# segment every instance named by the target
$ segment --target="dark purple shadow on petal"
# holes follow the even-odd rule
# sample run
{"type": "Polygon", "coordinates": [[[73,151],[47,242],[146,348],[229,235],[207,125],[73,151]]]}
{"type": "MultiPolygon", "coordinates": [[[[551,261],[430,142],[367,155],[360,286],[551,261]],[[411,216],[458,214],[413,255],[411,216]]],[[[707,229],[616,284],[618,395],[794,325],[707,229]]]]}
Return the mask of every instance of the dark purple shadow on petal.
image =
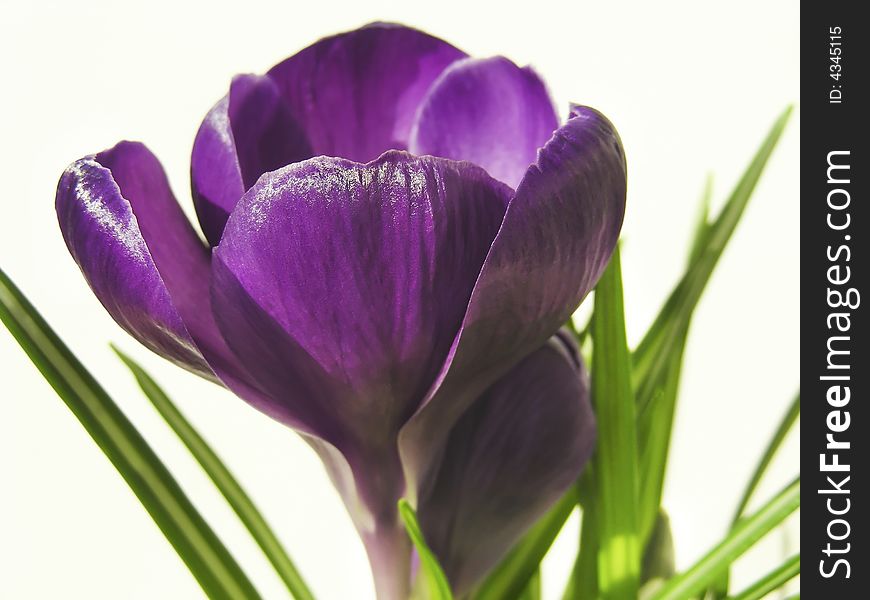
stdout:
{"type": "Polygon", "coordinates": [[[119,325],[151,350],[185,368],[210,379],[214,377],[196,347],[182,321],[143,237],[131,207],[109,170],[93,158],[84,158],[69,166],[60,179],[56,197],[56,209],[62,234],[69,250],[96,296],[119,325]]]}
{"type": "Polygon", "coordinates": [[[483,167],[492,176],[515,188],[535,159],[537,150],[544,146],[558,126],[558,118],[544,83],[530,67],[520,68],[502,56],[486,59],[468,59],[456,62],[447,69],[432,86],[422,103],[411,133],[410,152],[419,155],[431,155],[473,162],[483,167]]]}
{"type": "Polygon", "coordinates": [[[220,101],[207,115],[195,139],[191,165],[191,176],[194,200],[202,228],[211,245],[217,245],[229,214],[243,194],[264,173],[311,157],[312,153],[304,132],[291,115],[274,82],[266,76],[241,75],[234,78],[228,96],[220,101]]]}
{"type": "Polygon", "coordinates": [[[331,379],[323,370],[247,292],[235,274],[216,256],[212,268],[212,298],[217,324],[226,337],[229,346],[243,368],[246,380],[256,382],[259,390],[264,396],[273,399],[267,412],[287,424],[328,440],[345,452],[351,441],[338,406],[338,400],[351,394],[352,390],[331,379]],[[296,403],[287,400],[300,399],[296,403]]]}
{"type": "Polygon", "coordinates": [[[396,441],[398,430],[422,399],[445,358],[463,316],[478,271],[501,222],[511,191],[471,164],[392,152],[367,165],[322,156],[266,174],[243,198],[228,221],[221,243],[213,253],[212,307],[220,330],[245,372],[245,380],[255,381],[281,419],[321,439],[309,441],[323,458],[365,542],[380,595],[404,598],[410,546],[396,516],[396,503],[406,489],[396,441]]]}
{"type": "Polygon", "coordinates": [[[389,149],[406,149],[414,116],[422,99],[434,81],[448,65],[465,56],[463,52],[441,40],[417,30],[398,25],[377,23],[362,28],[323,39],[272,68],[268,74],[277,83],[295,118],[303,127],[315,155],[343,157],[360,162],[371,161],[389,149]]]}
{"type": "Polygon", "coordinates": [[[575,482],[592,451],[595,439],[595,421],[590,402],[585,371],[566,350],[561,339],[554,337],[540,349],[532,353],[488,389],[460,419],[450,433],[436,478],[425,485],[418,501],[418,514],[426,539],[438,557],[457,597],[466,592],[498,562],[526,530],[575,482]]]}
{"type": "Polygon", "coordinates": [[[223,383],[241,397],[258,408],[278,418],[273,412],[274,406],[258,387],[258,382],[248,378],[220,335],[211,310],[210,293],[211,269],[211,250],[202,243],[173,196],[164,172],[156,157],[141,143],[122,142],[111,149],[97,155],[96,160],[110,171],[124,199],[131,209],[144,242],[176,310],[192,340],[211,369],[223,383]]]}
{"type": "MultiPolygon", "coordinates": [[[[314,431],[323,430],[318,411],[328,411],[324,419],[338,419],[360,447],[393,446],[398,429],[416,408],[438,372],[459,327],[478,271],[501,221],[510,190],[473,165],[432,158],[421,159],[394,151],[367,165],[322,156],[267,174],[247,193],[229,220],[220,245],[215,249],[213,307],[221,332],[240,362],[269,394],[293,409],[314,431]]],[[[327,434],[323,436],[344,451],[348,447],[327,434]]]]}
{"type": "Polygon", "coordinates": [[[241,75],[234,78],[230,92],[229,117],[245,190],[249,189],[263,173],[310,158],[313,154],[303,131],[291,115],[273,80],[265,76],[241,75]]]}
{"type": "MultiPolygon", "coordinates": [[[[399,428],[416,408],[438,372],[459,327],[477,275],[502,220],[511,190],[474,165],[430,157],[419,158],[393,151],[366,165],[335,158],[319,157],[265,174],[243,198],[230,218],[213,259],[212,303],[217,325],[249,380],[255,382],[281,419],[329,443],[324,459],[365,541],[381,588],[396,578],[395,562],[407,563],[408,541],[396,518],[396,502],[405,489],[396,440],[399,428]]],[[[324,444],[311,443],[322,456],[324,444]]]]}
{"type": "Polygon", "coordinates": [[[447,432],[479,395],[525,356],[541,345],[564,324],[599,278],[615,246],[624,215],[626,187],[625,159],[619,137],[611,123],[596,110],[575,106],[567,123],[555,132],[521,182],[479,276],[460,331],[437,380],[420,409],[401,431],[400,446],[410,494],[437,463],[437,448],[441,447],[447,432]]]}
{"type": "Polygon", "coordinates": [[[230,212],[241,197],[245,190],[228,116],[229,96],[224,96],[208,113],[200,126],[194,141],[191,162],[191,187],[194,204],[201,228],[206,238],[212,246],[217,245],[230,212]]]}

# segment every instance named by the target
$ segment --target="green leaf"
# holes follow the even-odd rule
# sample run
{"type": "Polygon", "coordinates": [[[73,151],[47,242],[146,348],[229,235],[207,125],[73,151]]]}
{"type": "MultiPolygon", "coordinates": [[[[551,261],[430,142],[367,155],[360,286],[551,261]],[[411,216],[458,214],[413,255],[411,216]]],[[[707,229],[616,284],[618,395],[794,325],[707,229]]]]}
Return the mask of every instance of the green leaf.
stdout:
{"type": "Polygon", "coordinates": [[[231,555],[190,501],[164,465],[116,404],[59,338],[25,297],[0,269],[0,318],[36,366],[123,477],[210,598],[231,600],[260,598],[258,593],[231,555]]]}
{"type": "Polygon", "coordinates": [[[687,328],[682,331],[668,360],[654,400],[646,405],[638,417],[637,430],[638,439],[639,481],[638,510],[640,539],[644,546],[648,543],[660,508],[679,389],[683,358],[688,332],[687,328]]]}
{"type": "MultiPolygon", "coordinates": [[[[666,364],[663,372],[657,374],[658,378],[650,387],[656,394],[651,402],[643,403],[648,414],[638,416],[639,472],[640,476],[638,505],[640,538],[644,546],[644,557],[649,551],[646,547],[659,513],[678,393],[684,352],[688,336],[689,323],[687,323],[676,342],[666,364]]],[[[703,250],[703,243],[710,229],[709,216],[712,193],[712,176],[707,176],[701,199],[699,214],[688,259],[690,267],[703,250]]]]}
{"type": "Polygon", "coordinates": [[[745,590],[732,598],[732,600],[759,600],[763,598],[771,592],[779,588],[785,584],[800,573],[800,553],[788,559],[781,565],[753,584],[745,590]]]}
{"type": "Polygon", "coordinates": [[[398,504],[399,513],[407,532],[419,555],[422,580],[418,577],[418,582],[422,582],[424,586],[422,593],[425,600],[452,600],[453,596],[447,579],[436,557],[427,544],[425,540],[414,510],[406,499],[401,499],[398,504]]]}
{"type": "MultiPolygon", "coordinates": [[[[800,393],[798,393],[793,400],[780,422],[762,457],[757,465],[743,494],[733,517],[731,525],[733,528],[744,515],[745,511],[766,471],[800,414],[800,393]]],[[[729,573],[726,571],[720,580],[715,583],[710,592],[713,598],[723,598],[727,595],[729,586],[729,573]]]]}
{"type": "Polygon", "coordinates": [[[113,349],[131,371],[142,390],[160,414],[182,441],[230,505],[255,540],[291,593],[298,600],[314,600],[313,595],[303,580],[297,569],[266,521],[249,496],[221,460],[148,373],[130,357],[112,344],[113,349]]]}
{"type": "Polygon", "coordinates": [[[713,178],[712,174],[708,174],[705,183],[701,198],[700,207],[696,225],[688,258],[688,267],[700,256],[704,248],[704,243],[710,228],[710,223],[709,218],[713,192],[713,178]]]}
{"type": "Polygon", "coordinates": [[[598,544],[597,519],[594,496],[584,500],[578,553],[563,595],[563,600],[594,600],[598,598],[598,544]]]}
{"type": "Polygon", "coordinates": [[[732,521],[733,526],[743,517],[745,511],[766,471],[800,414],[800,393],[798,393],[788,407],[755,470],[742,496],[732,521]]]}
{"type": "Polygon", "coordinates": [[[754,514],[742,521],[715,547],[685,572],[670,579],[652,596],[652,600],[684,600],[692,597],[702,591],[721,575],[732,563],[732,562],[800,506],[800,478],[798,477],[754,514]]]}
{"type": "Polygon", "coordinates": [[[784,129],[792,110],[789,106],[779,117],[716,219],[702,230],[703,235],[693,252],[695,256],[681,280],[668,299],[633,355],[634,363],[633,378],[637,399],[642,410],[653,399],[656,383],[660,378],[660,374],[667,369],[667,363],[673,349],[678,344],[682,330],[687,327],[692,314],[720,257],[738,224],[757,183],[784,129]]]}
{"type": "Polygon", "coordinates": [[[669,517],[664,510],[660,510],[643,558],[641,583],[656,579],[666,580],[675,574],[675,565],[674,546],[669,517]]]}
{"type": "MultiPolygon", "coordinates": [[[[720,213],[712,223],[709,219],[709,209],[712,192],[712,177],[707,178],[686,271],[632,356],[632,378],[637,406],[637,437],[639,486],[638,497],[638,530],[642,544],[650,537],[660,505],[685,344],[693,312],[718,260],[738,223],[754,188],[783,131],[791,111],[790,107],[781,114],[720,213]]],[[[580,550],[565,595],[566,599],[596,598],[598,593],[594,574],[590,572],[596,561],[590,554],[597,547],[595,521],[599,518],[584,497],[584,511],[580,550]]],[[[584,496],[593,485],[585,485],[580,488],[584,496]]]]}
{"type": "Polygon", "coordinates": [[[700,215],[691,248],[687,269],[634,353],[632,377],[638,406],[639,499],[638,503],[640,540],[644,544],[648,540],[660,505],[679,386],[684,350],[693,313],[716,265],[741,218],[757,182],[780,137],[791,112],[789,107],[778,119],[716,219],[709,222],[709,206],[712,193],[712,178],[708,177],[702,198],[700,215]]]}
{"type": "Polygon", "coordinates": [[[518,600],[541,600],[541,595],[542,591],[541,584],[541,576],[540,569],[537,569],[533,574],[525,589],[518,598],[518,600]]]}
{"type": "Polygon", "coordinates": [[[618,246],[596,287],[592,325],[593,354],[591,368],[592,395],[598,427],[598,440],[593,462],[596,496],[598,563],[598,592],[602,599],[636,599],[639,587],[640,565],[640,546],[637,509],[638,487],[635,400],[631,379],[631,358],[626,339],[619,247],[618,246]]]}
{"type": "Polygon", "coordinates": [[[538,569],[541,562],[578,502],[577,487],[573,486],[520,540],[508,554],[477,588],[471,596],[474,600],[499,600],[516,597],[523,592],[538,569]]]}

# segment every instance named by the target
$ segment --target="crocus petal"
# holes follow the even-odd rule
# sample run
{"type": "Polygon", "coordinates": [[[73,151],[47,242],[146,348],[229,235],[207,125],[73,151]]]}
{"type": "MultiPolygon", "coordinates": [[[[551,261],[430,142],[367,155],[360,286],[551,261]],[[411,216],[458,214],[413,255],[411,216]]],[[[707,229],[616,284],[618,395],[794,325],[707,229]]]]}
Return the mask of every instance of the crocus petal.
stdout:
{"type": "Polygon", "coordinates": [[[165,195],[168,189],[162,168],[144,146],[123,142],[110,151],[76,161],[61,176],[56,197],[56,209],[62,233],[69,250],[95,294],[118,324],[150,349],[178,364],[208,378],[215,378],[194,343],[167,288],[167,283],[155,264],[155,257],[143,236],[144,230],[162,237],[171,238],[178,224],[174,220],[185,217],[165,204],[175,199],[165,195]],[[149,215],[138,221],[130,198],[139,198],[143,192],[149,195],[142,209],[149,215]],[[122,154],[143,156],[136,167],[124,163],[122,154]],[[165,230],[152,230],[155,220],[167,218],[165,230]]]}
{"type": "Polygon", "coordinates": [[[366,165],[321,156],[266,174],[246,193],[230,217],[213,261],[212,297],[213,311],[223,336],[249,376],[277,406],[317,439],[312,443],[325,462],[365,542],[375,572],[379,595],[400,599],[407,584],[409,546],[406,534],[397,526],[396,503],[405,488],[396,442],[398,430],[423,397],[445,358],[460,323],[480,267],[502,220],[511,191],[474,165],[433,158],[416,158],[404,152],[391,152],[366,165]]]}
{"type": "Polygon", "coordinates": [[[200,353],[221,382],[257,408],[292,426],[300,426],[287,413],[270,403],[254,379],[250,378],[226,344],[218,329],[211,309],[210,294],[211,272],[211,250],[202,243],[173,196],[165,175],[156,157],[144,145],[123,142],[110,150],[97,155],[97,160],[110,169],[124,197],[129,201],[143,238],[181,319],[200,353]]]}
{"type": "Polygon", "coordinates": [[[472,162],[483,167],[495,178],[515,188],[530,164],[534,162],[537,150],[544,146],[558,126],[558,118],[544,83],[530,67],[520,68],[504,57],[486,59],[468,59],[456,62],[443,73],[429,91],[420,108],[411,135],[410,152],[420,155],[427,154],[472,162]]]}
{"type": "Polygon", "coordinates": [[[228,216],[242,195],[263,173],[310,157],[312,153],[303,131],[291,115],[274,82],[269,77],[253,75],[240,75],[233,80],[229,94],[219,101],[206,116],[195,138],[191,163],[191,179],[194,202],[203,232],[213,247],[218,243],[228,216]]]}
{"type": "Polygon", "coordinates": [[[314,154],[341,157],[361,162],[370,161],[389,149],[407,149],[408,139],[414,116],[422,99],[431,85],[447,66],[465,56],[463,52],[441,40],[414,29],[392,24],[376,23],[363,28],[323,39],[274,67],[268,72],[278,85],[294,116],[304,129],[314,154]]]}
{"type": "Polygon", "coordinates": [[[402,152],[391,152],[366,165],[321,156],[265,175],[243,198],[229,219],[220,245],[214,250],[213,307],[221,333],[250,374],[276,401],[287,404],[318,434],[345,451],[351,440],[362,446],[391,445],[399,426],[413,412],[434,379],[459,328],[474,282],[500,223],[511,191],[475,166],[442,159],[414,157],[402,152]]]}
{"type": "Polygon", "coordinates": [[[122,142],[111,149],[73,164],[62,176],[57,195],[57,211],[62,231],[71,253],[98,297],[118,323],[152,350],[211,380],[219,381],[262,410],[278,418],[287,416],[274,413],[255,385],[246,382],[245,376],[217,330],[211,313],[209,297],[210,251],[199,239],[174,197],[159,161],[146,147],[138,143],[122,142]]]}
{"type": "Polygon", "coordinates": [[[450,433],[437,475],[424,486],[425,492],[418,500],[418,515],[427,541],[438,557],[457,597],[462,595],[499,561],[525,531],[575,482],[592,451],[595,438],[595,422],[590,403],[585,372],[563,345],[562,340],[554,336],[547,344],[527,357],[486,391],[462,417],[450,433]]]}
{"type": "Polygon", "coordinates": [[[544,343],[568,319],[599,278],[615,246],[624,214],[626,187],[626,164],[618,134],[605,116],[590,108],[575,106],[568,120],[544,147],[518,187],[476,283],[463,324],[441,372],[420,408],[401,431],[400,444],[410,494],[436,464],[437,451],[450,428],[481,393],[524,357],[544,343]]]}

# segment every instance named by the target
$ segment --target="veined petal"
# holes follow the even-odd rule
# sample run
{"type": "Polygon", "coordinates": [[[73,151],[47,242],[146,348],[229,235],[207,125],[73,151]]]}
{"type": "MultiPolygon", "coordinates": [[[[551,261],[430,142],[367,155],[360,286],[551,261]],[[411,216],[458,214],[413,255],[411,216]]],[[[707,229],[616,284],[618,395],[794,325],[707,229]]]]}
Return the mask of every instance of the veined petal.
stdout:
{"type": "Polygon", "coordinates": [[[530,67],[520,68],[502,56],[486,59],[468,59],[456,62],[447,69],[432,86],[422,103],[411,134],[410,151],[418,155],[431,155],[473,162],[485,168],[489,174],[515,188],[536,156],[537,150],[544,146],[558,126],[558,118],[544,83],[530,67]]]}
{"type": "MultiPolygon", "coordinates": [[[[131,183],[139,193],[144,186],[158,195],[146,210],[171,218],[185,218],[162,205],[172,199],[162,196],[165,177],[158,163],[150,160],[141,165],[143,171],[139,177],[132,177],[127,169],[118,169],[119,182],[111,169],[119,152],[148,153],[144,146],[123,142],[111,151],[77,161],[67,168],[59,182],[56,198],[56,210],[63,237],[71,254],[97,297],[118,324],[150,349],[176,363],[205,377],[214,378],[185,326],[143,234],[143,224],[138,221],[127,195],[132,190],[119,187],[131,183]]],[[[146,216],[144,223],[152,223],[146,216]]]]}
{"type": "Polygon", "coordinates": [[[317,434],[346,454],[357,452],[395,453],[394,438],[400,426],[416,408],[439,371],[462,320],[474,282],[501,221],[511,191],[471,164],[432,158],[419,158],[393,151],[366,165],[322,156],[267,174],[245,195],[229,219],[221,242],[214,253],[212,299],[216,320],[225,339],[254,381],[317,434]]]}
{"type": "Polygon", "coordinates": [[[589,398],[586,374],[559,337],[554,337],[540,349],[532,353],[486,391],[461,418],[450,433],[439,469],[431,481],[425,482],[418,503],[418,515],[428,543],[438,557],[457,597],[466,592],[500,560],[526,530],[575,482],[592,451],[595,439],[595,422],[589,398]]]}
{"type": "Polygon", "coordinates": [[[376,23],[360,29],[325,38],[272,68],[269,73],[280,89],[294,116],[303,128],[315,155],[342,157],[360,162],[371,161],[389,149],[407,150],[410,130],[418,106],[431,85],[447,66],[466,55],[462,51],[439,39],[414,29],[392,24],[376,23]]]}
{"type": "Polygon", "coordinates": [[[599,278],[615,246],[624,215],[626,188],[626,164],[621,142],[611,123],[594,109],[574,106],[569,119],[540,151],[536,163],[530,166],[507,210],[503,224],[489,252],[473,292],[463,324],[441,372],[420,408],[400,433],[400,446],[410,494],[437,464],[437,448],[442,446],[448,431],[480,394],[522,359],[552,336],[574,311],[599,278]]]}
{"type": "Polygon", "coordinates": [[[263,173],[312,157],[311,149],[303,131],[291,115],[274,82],[266,76],[241,75],[234,78],[229,94],[219,101],[206,116],[195,138],[191,162],[191,177],[193,197],[202,229],[212,246],[218,243],[228,216],[242,195],[263,173]]]}
{"type": "Polygon", "coordinates": [[[119,324],[152,350],[209,379],[221,382],[252,404],[282,421],[296,425],[293,420],[259,391],[237,362],[217,330],[211,311],[209,292],[211,253],[198,237],[174,197],[159,161],[143,144],[123,141],[111,149],[74,163],[61,178],[56,203],[60,225],[70,251],[97,296],[119,324]]]}

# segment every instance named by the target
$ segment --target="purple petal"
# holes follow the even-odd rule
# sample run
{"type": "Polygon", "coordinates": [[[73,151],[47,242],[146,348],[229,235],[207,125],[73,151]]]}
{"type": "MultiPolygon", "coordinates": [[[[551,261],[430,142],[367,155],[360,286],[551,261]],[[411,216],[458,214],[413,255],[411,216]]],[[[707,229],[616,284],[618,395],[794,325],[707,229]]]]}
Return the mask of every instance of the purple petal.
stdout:
{"type": "Polygon", "coordinates": [[[246,194],[229,219],[213,265],[213,308],[222,334],[251,377],[274,400],[343,452],[395,453],[395,433],[421,401],[443,363],[463,317],[479,269],[502,219],[510,190],[473,165],[392,152],[365,166],[341,159],[319,157],[267,174],[246,194]]]}
{"type": "Polygon", "coordinates": [[[194,144],[191,163],[191,177],[194,202],[202,228],[211,245],[217,245],[229,214],[244,192],[264,173],[310,157],[312,153],[303,131],[291,115],[272,80],[266,76],[242,75],[234,78],[230,91],[208,114],[199,129],[194,144]]]}
{"type": "Polygon", "coordinates": [[[559,338],[554,337],[540,349],[527,357],[486,391],[462,417],[450,433],[438,474],[424,485],[425,491],[418,501],[418,513],[426,539],[438,557],[457,596],[466,592],[500,560],[526,530],[575,482],[592,451],[595,438],[595,422],[590,403],[586,376],[559,338]]]}
{"type": "Polygon", "coordinates": [[[144,232],[155,233],[152,228],[156,220],[166,219],[166,230],[156,234],[170,236],[186,222],[180,210],[174,210],[168,203],[174,203],[161,167],[143,145],[122,142],[111,151],[76,161],[62,174],[57,191],[56,208],[62,233],[69,250],[95,294],[118,324],[150,349],[178,364],[208,378],[214,378],[192,339],[167,288],[167,283],[155,264],[156,258],[144,239],[144,232]],[[149,195],[144,204],[142,218],[136,219],[131,198],[140,198],[143,192],[149,195]],[[125,153],[142,156],[138,172],[120,156],[125,153]]]}
{"type": "Polygon", "coordinates": [[[262,393],[249,383],[217,330],[210,308],[210,250],[201,242],[173,196],[164,172],[156,157],[142,144],[122,141],[112,149],[79,161],[70,167],[61,179],[57,199],[57,211],[63,234],[71,253],[98,297],[119,324],[150,348],[173,361],[211,380],[219,380],[245,399],[274,417],[292,423],[291,419],[264,400],[262,393]]]}
{"type": "Polygon", "coordinates": [[[477,281],[463,324],[449,357],[420,409],[402,430],[400,441],[403,461],[411,492],[437,462],[435,458],[448,430],[481,393],[519,361],[557,332],[598,280],[615,246],[624,214],[626,187],[625,159],[618,135],[609,121],[598,112],[585,107],[574,107],[568,120],[539,153],[537,163],[532,165],[519,185],[477,281]]]}
{"type": "Polygon", "coordinates": [[[294,116],[304,129],[315,155],[342,157],[361,162],[372,160],[389,149],[406,149],[414,116],[429,87],[447,66],[466,55],[442,40],[400,25],[377,23],[363,28],[323,39],[274,67],[268,72],[278,85],[294,116]]]}
{"type": "Polygon", "coordinates": [[[515,188],[536,156],[537,150],[544,146],[558,126],[558,118],[544,83],[530,67],[520,68],[504,57],[486,59],[469,59],[457,62],[445,71],[429,91],[420,108],[411,136],[410,151],[419,155],[427,154],[460,160],[467,160],[483,167],[494,177],[515,188]]]}

